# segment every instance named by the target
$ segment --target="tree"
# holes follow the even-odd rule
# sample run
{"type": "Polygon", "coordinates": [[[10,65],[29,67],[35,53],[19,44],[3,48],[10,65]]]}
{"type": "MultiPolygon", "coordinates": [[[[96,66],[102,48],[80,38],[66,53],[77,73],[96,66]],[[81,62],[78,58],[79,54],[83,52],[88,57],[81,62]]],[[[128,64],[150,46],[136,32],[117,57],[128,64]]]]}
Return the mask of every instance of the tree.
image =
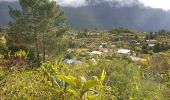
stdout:
{"type": "Polygon", "coordinates": [[[21,10],[16,10],[10,7],[9,6],[10,11],[9,13],[12,18],[14,19],[14,23],[11,23],[10,26],[10,30],[11,30],[9,35],[11,36],[15,36],[15,38],[22,39],[24,40],[24,44],[25,43],[31,44],[29,43],[35,44],[34,47],[35,45],[34,49],[36,49],[36,51],[37,65],[40,66],[40,61],[41,63],[40,56],[40,47],[42,47],[43,53],[43,60],[45,61],[45,54],[46,37],[48,37],[49,33],[53,33],[60,29],[57,27],[60,26],[63,24],[64,20],[64,13],[58,8],[60,7],[56,5],[56,2],[48,0],[19,0],[19,2],[21,6],[21,10]],[[25,40],[28,40],[26,43],[25,40]]]}
{"type": "Polygon", "coordinates": [[[139,38],[139,36],[137,35],[135,35],[135,39],[138,40],[139,38]]]}
{"type": "MultiPolygon", "coordinates": [[[[45,61],[46,49],[46,43],[45,39],[46,35],[45,33],[47,33],[52,32],[53,28],[53,25],[60,26],[62,26],[64,21],[64,13],[60,11],[60,9],[56,5],[55,1],[54,3],[50,3],[50,1],[48,0],[43,0],[44,4],[40,9],[40,13],[42,21],[42,34],[43,32],[42,36],[43,40],[42,38],[43,42],[42,40],[43,50],[43,61],[45,61]]],[[[66,31],[64,30],[60,27],[58,29],[57,36],[59,36],[66,31]]],[[[55,32],[55,29],[54,30],[55,32]]]]}
{"type": "Polygon", "coordinates": [[[156,52],[160,52],[162,49],[161,45],[162,44],[158,43],[154,46],[153,51],[156,52]]]}
{"type": "Polygon", "coordinates": [[[146,35],[146,39],[155,39],[156,37],[156,33],[152,32],[150,32],[150,33],[146,35]]]}
{"type": "Polygon", "coordinates": [[[148,44],[143,44],[142,49],[143,54],[144,53],[148,53],[149,52],[149,48],[148,44]]]}
{"type": "Polygon", "coordinates": [[[83,32],[79,32],[78,35],[79,38],[83,38],[87,37],[88,30],[86,28],[83,32]]]}

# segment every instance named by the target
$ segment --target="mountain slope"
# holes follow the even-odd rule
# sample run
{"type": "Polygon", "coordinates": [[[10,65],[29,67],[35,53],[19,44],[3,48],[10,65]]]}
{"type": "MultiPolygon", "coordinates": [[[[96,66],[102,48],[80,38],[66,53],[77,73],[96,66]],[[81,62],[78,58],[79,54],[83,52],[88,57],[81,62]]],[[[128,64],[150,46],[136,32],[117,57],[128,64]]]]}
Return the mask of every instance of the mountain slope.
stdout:
{"type": "Polygon", "coordinates": [[[136,29],[142,31],[153,31],[161,29],[170,29],[170,22],[169,18],[170,16],[170,12],[166,12],[160,9],[155,9],[142,7],[137,5],[137,6],[124,7],[110,6],[110,4],[105,3],[101,3],[97,5],[91,5],[77,8],[67,7],[63,8],[67,17],[68,21],[71,25],[71,26],[83,28],[96,28],[94,27],[105,29],[109,29],[115,27],[127,27],[136,29]]]}
{"type": "Polygon", "coordinates": [[[10,6],[14,8],[19,9],[19,6],[18,2],[0,2],[0,26],[7,25],[8,23],[11,19],[8,12],[9,12],[8,6],[10,6]]]}
{"type": "MultiPolygon", "coordinates": [[[[93,3],[89,1],[90,3],[89,5],[81,7],[76,8],[70,7],[62,7],[63,11],[64,11],[68,22],[72,27],[81,28],[93,28],[110,29],[114,27],[127,27],[135,29],[141,31],[156,31],[160,29],[164,29],[169,30],[170,28],[170,19],[169,21],[170,16],[170,12],[167,11],[167,12],[160,9],[144,8],[141,3],[141,5],[137,3],[132,6],[121,6],[121,7],[116,3],[111,3],[113,4],[106,2],[97,3],[93,2],[93,3]]],[[[13,6],[11,7],[19,8],[19,4],[16,2],[0,2],[0,25],[4,25],[8,24],[9,20],[11,20],[8,14],[8,5],[13,6]]]]}

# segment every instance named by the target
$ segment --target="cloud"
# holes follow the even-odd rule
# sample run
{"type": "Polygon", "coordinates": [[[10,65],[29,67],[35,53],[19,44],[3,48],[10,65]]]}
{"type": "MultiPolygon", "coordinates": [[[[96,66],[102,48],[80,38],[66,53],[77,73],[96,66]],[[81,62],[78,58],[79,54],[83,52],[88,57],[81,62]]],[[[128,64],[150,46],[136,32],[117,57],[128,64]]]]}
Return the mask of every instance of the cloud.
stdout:
{"type": "MultiPolygon", "coordinates": [[[[170,10],[170,5],[169,7],[170,3],[170,0],[55,0],[59,5],[64,6],[75,7],[79,7],[88,5],[88,1],[93,1],[94,3],[94,1],[98,3],[101,2],[107,1],[111,3],[117,2],[119,5],[120,6],[133,6],[135,4],[139,4],[137,3],[141,4],[140,3],[146,6],[147,7],[156,8],[160,8],[166,10],[170,10]]],[[[16,0],[0,0],[0,2],[3,1],[18,1],[16,0]]]]}
{"type": "Polygon", "coordinates": [[[138,6],[142,4],[137,0],[104,0],[102,1],[107,1],[111,3],[117,3],[117,5],[115,6],[120,7],[124,7],[127,6],[125,7],[129,6],[133,6],[136,5],[134,6],[138,5],[138,6]]]}
{"type": "Polygon", "coordinates": [[[63,6],[78,7],[84,6],[88,5],[90,1],[97,3],[104,2],[106,2],[115,3],[115,2],[119,4],[119,6],[130,6],[135,3],[137,3],[137,0],[56,0],[59,5],[63,6]]]}
{"type": "Polygon", "coordinates": [[[7,2],[11,2],[16,1],[18,0],[0,0],[0,2],[5,2],[3,1],[7,2]]]}
{"type": "Polygon", "coordinates": [[[166,10],[170,10],[170,5],[169,7],[170,3],[170,0],[139,0],[146,6],[148,6],[154,8],[160,8],[166,10]]]}
{"type": "MultiPolygon", "coordinates": [[[[143,4],[145,6],[153,8],[160,8],[166,10],[170,10],[170,5],[169,7],[170,1],[170,0],[95,0],[96,3],[97,1],[97,3],[106,1],[114,3],[116,2],[120,5],[118,6],[133,6],[135,4],[143,4]]],[[[88,3],[86,2],[90,0],[56,0],[59,5],[64,6],[77,7],[84,6],[88,4],[88,3]]]]}
{"type": "Polygon", "coordinates": [[[86,0],[56,0],[57,3],[62,6],[66,6],[77,7],[83,6],[87,5],[87,4],[86,0]]]}

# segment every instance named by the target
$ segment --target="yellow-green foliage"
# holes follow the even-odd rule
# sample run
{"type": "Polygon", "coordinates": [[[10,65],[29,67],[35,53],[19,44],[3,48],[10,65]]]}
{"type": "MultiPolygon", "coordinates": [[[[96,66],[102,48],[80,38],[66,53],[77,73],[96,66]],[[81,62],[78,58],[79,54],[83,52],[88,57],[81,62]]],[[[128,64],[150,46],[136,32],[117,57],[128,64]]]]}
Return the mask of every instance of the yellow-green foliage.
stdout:
{"type": "MultiPolygon", "coordinates": [[[[48,62],[42,65],[42,71],[46,73],[53,81],[58,88],[58,90],[60,90],[59,94],[61,94],[61,99],[72,98],[73,100],[76,99],[80,100],[84,99],[84,100],[88,98],[91,100],[102,100],[107,98],[110,99],[114,97],[115,96],[111,95],[111,87],[105,85],[104,82],[104,81],[106,77],[106,73],[103,69],[103,71],[99,79],[97,76],[94,76],[89,79],[85,78],[85,77],[80,75],[75,77],[76,76],[67,75],[66,76],[62,70],[61,65],[61,63],[59,59],[58,61],[56,61],[54,65],[48,62]]],[[[67,67],[69,67],[68,65],[67,67]]]]}
{"type": "Polygon", "coordinates": [[[0,39],[0,43],[6,45],[6,40],[5,36],[1,36],[0,39]]]}
{"type": "Polygon", "coordinates": [[[55,87],[51,85],[51,83],[48,79],[47,77],[40,73],[36,70],[31,70],[33,71],[13,71],[9,73],[4,77],[3,78],[0,82],[0,99],[3,100],[28,100],[26,99],[34,100],[51,99],[57,98],[56,93],[57,93],[55,87]]]}
{"type": "Polygon", "coordinates": [[[2,78],[5,74],[4,70],[2,70],[4,69],[0,67],[0,82],[2,78]]]}
{"type": "Polygon", "coordinates": [[[154,100],[156,98],[161,98],[163,99],[162,95],[159,88],[159,84],[151,80],[146,80],[142,78],[144,78],[141,74],[143,73],[140,70],[139,66],[135,66],[132,64],[130,64],[126,66],[121,70],[117,71],[113,71],[113,72],[110,77],[109,83],[111,87],[112,85],[112,92],[118,100],[130,100],[128,99],[137,100],[139,99],[144,100],[142,99],[150,100],[154,100]]]}
{"type": "MultiPolygon", "coordinates": [[[[107,100],[147,100],[167,100],[169,99],[167,94],[168,92],[163,92],[164,95],[162,97],[162,91],[159,84],[155,80],[154,82],[154,77],[148,78],[145,72],[140,68],[144,68],[130,63],[124,60],[118,60],[114,59],[110,61],[103,59],[94,64],[95,63],[90,62],[83,65],[67,65],[62,63],[62,56],[57,61],[53,63],[51,62],[47,62],[42,65],[40,69],[28,70],[21,70],[23,71],[15,70],[9,72],[2,70],[1,78],[0,83],[0,96],[2,100],[7,99],[31,99],[35,100],[44,99],[67,100],[107,100]]],[[[164,84],[162,86],[168,91],[164,84]]]]}
{"type": "Polygon", "coordinates": [[[6,40],[5,36],[0,36],[0,52],[1,54],[5,52],[8,48],[6,44],[7,41],[6,40]]]}
{"type": "Polygon", "coordinates": [[[0,54],[0,60],[3,60],[4,59],[4,55],[0,54]]]}
{"type": "Polygon", "coordinates": [[[15,57],[26,58],[28,54],[23,50],[19,50],[21,51],[15,52],[14,56],[15,54],[15,57]]]}

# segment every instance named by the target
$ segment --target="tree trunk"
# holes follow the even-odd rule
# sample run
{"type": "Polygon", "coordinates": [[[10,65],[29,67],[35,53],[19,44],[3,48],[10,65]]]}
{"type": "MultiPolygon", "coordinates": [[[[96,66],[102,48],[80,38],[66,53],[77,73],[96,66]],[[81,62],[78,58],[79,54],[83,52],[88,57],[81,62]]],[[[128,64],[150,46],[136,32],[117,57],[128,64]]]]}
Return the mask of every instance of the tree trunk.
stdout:
{"type": "Polygon", "coordinates": [[[40,61],[39,48],[39,41],[38,43],[39,38],[37,32],[36,35],[36,46],[37,58],[37,66],[40,67],[40,61]]]}
{"type": "Polygon", "coordinates": [[[43,32],[43,45],[42,43],[43,47],[43,62],[45,62],[46,58],[46,52],[45,48],[46,50],[45,45],[45,37],[43,32]]]}
{"type": "Polygon", "coordinates": [[[47,27],[46,23],[48,22],[44,21],[44,31],[42,35],[43,35],[43,39],[42,37],[43,41],[42,40],[43,45],[42,43],[43,49],[43,62],[47,61],[46,60],[46,54],[45,41],[45,34],[47,31],[47,27]]]}

